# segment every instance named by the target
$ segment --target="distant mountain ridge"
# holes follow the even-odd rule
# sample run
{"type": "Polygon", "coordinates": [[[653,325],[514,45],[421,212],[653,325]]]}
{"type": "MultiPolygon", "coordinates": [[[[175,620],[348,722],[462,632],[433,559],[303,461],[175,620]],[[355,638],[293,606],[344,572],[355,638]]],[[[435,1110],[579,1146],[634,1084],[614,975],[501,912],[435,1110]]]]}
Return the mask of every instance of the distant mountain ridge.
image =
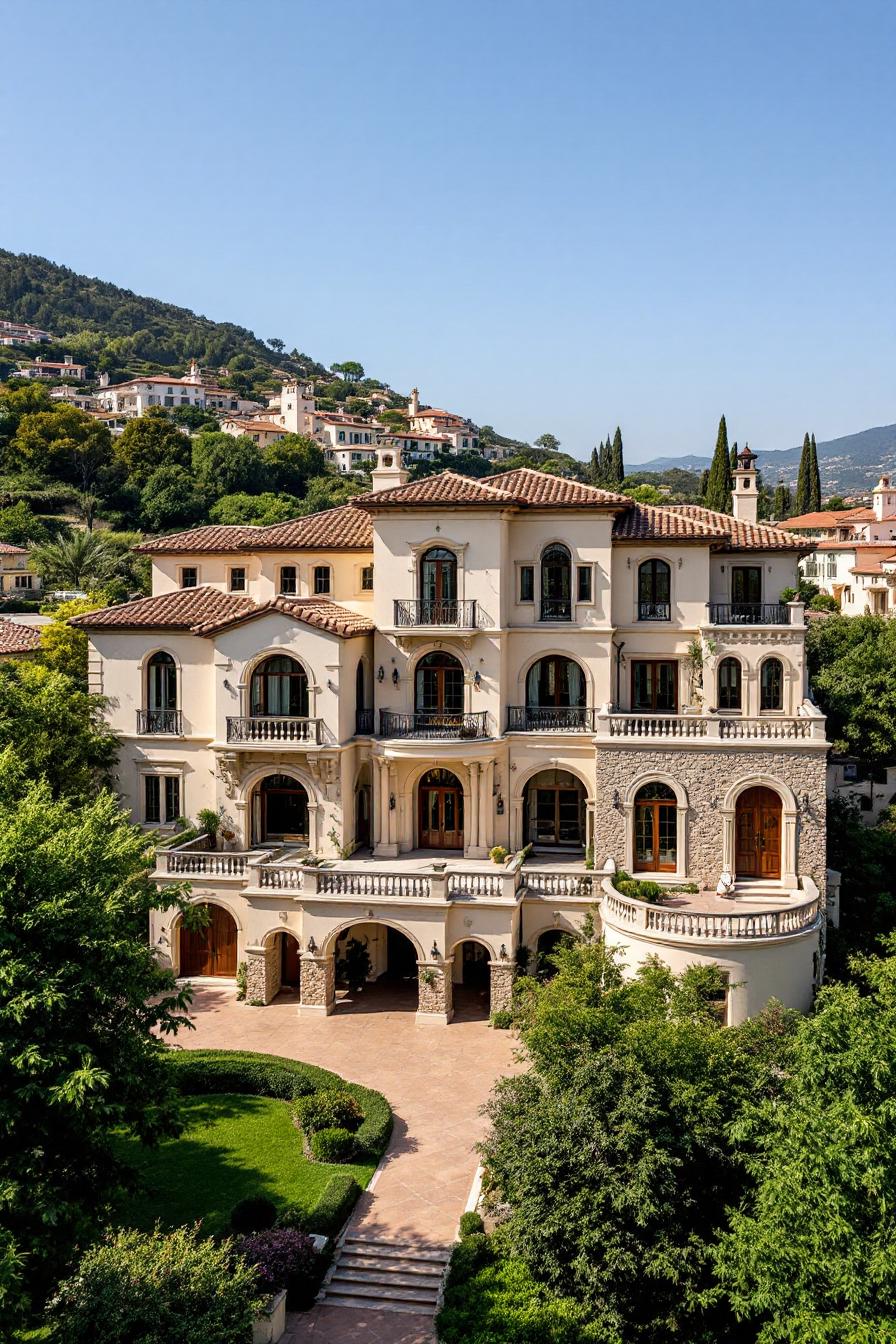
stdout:
{"type": "MultiPolygon", "coordinates": [[[[896,424],[871,428],[835,439],[816,443],[824,495],[870,491],[881,473],[896,474],[896,424]]],[[[790,485],[795,485],[802,449],[801,445],[789,449],[758,451],[757,467],[771,487],[781,478],[790,485]]],[[[630,474],[639,471],[658,472],[676,468],[699,472],[710,466],[711,456],[690,455],[681,457],[660,457],[629,465],[630,474]]]]}

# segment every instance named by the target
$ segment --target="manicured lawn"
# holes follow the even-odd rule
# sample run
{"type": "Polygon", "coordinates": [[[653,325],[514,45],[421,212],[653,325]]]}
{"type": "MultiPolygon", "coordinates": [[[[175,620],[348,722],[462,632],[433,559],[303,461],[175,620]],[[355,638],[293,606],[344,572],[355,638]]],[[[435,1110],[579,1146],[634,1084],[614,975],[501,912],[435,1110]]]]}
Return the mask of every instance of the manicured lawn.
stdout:
{"type": "Polygon", "coordinates": [[[293,1123],[288,1103],[267,1097],[240,1094],[186,1095],[183,1099],[184,1131],[178,1139],[164,1141],[157,1149],[146,1149],[134,1140],[122,1140],[121,1154],[137,1171],[142,1190],[130,1198],[119,1214],[121,1223],[149,1230],[157,1220],[169,1227],[202,1219],[204,1231],[213,1235],[228,1231],[230,1211],[237,1202],[250,1195],[264,1194],[280,1208],[292,1203],[310,1211],[333,1174],[351,1174],[364,1188],[374,1169],[373,1165],[324,1164],[308,1161],[303,1154],[301,1134],[293,1123]]]}

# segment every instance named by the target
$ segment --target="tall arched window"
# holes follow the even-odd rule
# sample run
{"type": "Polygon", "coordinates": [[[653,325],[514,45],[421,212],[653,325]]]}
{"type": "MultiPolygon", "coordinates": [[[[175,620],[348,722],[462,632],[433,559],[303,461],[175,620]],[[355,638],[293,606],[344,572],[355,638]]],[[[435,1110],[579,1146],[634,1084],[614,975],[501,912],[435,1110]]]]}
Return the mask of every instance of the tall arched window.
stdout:
{"type": "Polygon", "coordinates": [[[460,714],[463,710],[463,670],[459,661],[450,654],[435,652],[424,656],[417,665],[415,676],[415,712],[447,711],[460,714]]]}
{"type": "Polygon", "coordinates": [[[740,710],[742,706],[742,685],[741,666],[738,659],[731,657],[726,657],[719,662],[717,687],[718,695],[718,710],[740,710]]]}
{"type": "Polygon", "coordinates": [[[146,708],[138,713],[138,731],[146,733],[180,733],[179,713],[177,703],[177,673],[175,661],[170,654],[161,651],[152,655],[146,666],[146,685],[145,700],[146,708]]]}
{"type": "Polygon", "coordinates": [[[359,660],[356,670],[355,688],[356,708],[356,734],[371,733],[373,729],[373,711],[367,704],[367,681],[365,673],[365,666],[363,660],[359,660]]]}
{"type": "Polygon", "coordinates": [[[571,556],[568,548],[561,544],[555,542],[544,549],[541,560],[541,621],[572,620],[571,590],[571,556]]]}
{"type": "Polygon", "coordinates": [[[638,572],[638,620],[669,620],[671,613],[671,572],[669,564],[662,560],[652,559],[641,563],[638,572]]]}
{"type": "Polygon", "coordinates": [[[307,675],[299,663],[288,655],[274,655],[265,659],[253,672],[250,690],[250,712],[252,716],[280,716],[307,717],[309,703],[307,675]]]}
{"type": "Polygon", "coordinates": [[[457,618],[457,558],[453,552],[443,547],[433,547],[424,553],[420,566],[420,590],[421,610],[419,619],[421,624],[454,624],[457,618]]]}
{"type": "Polygon", "coordinates": [[[783,710],[783,664],[778,658],[769,658],[762,664],[760,682],[760,710],[765,711],[783,710]]]}
{"type": "Polygon", "coordinates": [[[674,791],[666,784],[657,782],[644,785],[636,794],[634,812],[634,867],[636,871],[675,871],[677,866],[677,801],[674,791]]]}
{"type": "Polygon", "coordinates": [[[537,661],[529,670],[526,679],[525,727],[530,730],[575,729],[586,727],[586,686],[584,673],[577,662],[561,655],[551,655],[537,661]]]}

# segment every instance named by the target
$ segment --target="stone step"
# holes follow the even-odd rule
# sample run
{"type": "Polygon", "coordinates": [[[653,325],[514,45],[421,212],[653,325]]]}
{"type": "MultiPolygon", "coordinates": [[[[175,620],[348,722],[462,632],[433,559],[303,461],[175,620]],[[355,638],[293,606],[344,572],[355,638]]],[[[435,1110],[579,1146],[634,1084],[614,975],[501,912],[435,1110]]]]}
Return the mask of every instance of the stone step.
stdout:
{"type": "Polygon", "coordinates": [[[396,1258],[408,1258],[446,1265],[450,1257],[450,1249],[414,1243],[391,1242],[346,1235],[341,1246],[342,1251],[396,1258]]]}
{"type": "Polygon", "coordinates": [[[331,1283],[351,1282],[372,1285],[379,1285],[386,1288],[398,1287],[417,1288],[437,1296],[442,1275],[429,1276],[411,1271],[400,1271],[389,1269],[369,1269],[352,1265],[348,1266],[340,1262],[331,1283]]]}
{"type": "Polygon", "coordinates": [[[335,1294],[364,1300],[368,1305],[373,1302],[383,1304],[387,1301],[408,1304],[416,1304],[422,1308],[435,1306],[438,1295],[437,1289],[433,1287],[423,1289],[419,1288],[398,1286],[391,1289],[387,1296],[382,1290],[382,1284],[367,1284],[342,1280],[337,1269],[326,1289],[325,1300],[330,1301],[331,1295],[335,1294]]]}
{"type": "MultiPolygon", "coordinates": [[[[375,1305],[376,1310],[410,1314],[420,1317],[431,1318],[434,1314],[431,1309],[399,1302],[380,1300],[375,1305]]],[[[320,1300],[328,1306],[371,1310],[374,1304],[368,1299],[358,1298],[328,1293],[320,1300]]]]}
{"type": "Polygon", "coordinates": [[[338,1262],[340,1269],[367,1270],[388,1274],[393,1273],[403,1273],[414,1274],[422,1278],[440,1279],[445,1268],[441,1265],[426,1261],[420,1261],[391,1258],[353,1252],[343,1252],[340,1256],[338,1262]]]}

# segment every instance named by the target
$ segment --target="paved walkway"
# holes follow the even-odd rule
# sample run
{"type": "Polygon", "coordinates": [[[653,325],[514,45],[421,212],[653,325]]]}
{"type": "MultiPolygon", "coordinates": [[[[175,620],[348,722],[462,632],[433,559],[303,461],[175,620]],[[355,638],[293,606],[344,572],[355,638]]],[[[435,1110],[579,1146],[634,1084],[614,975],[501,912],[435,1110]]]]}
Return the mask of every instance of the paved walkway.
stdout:
{"type": "MultiPolygon", "coordinates": [[[[273,1004],[257,1009],[237,1002],[233,989],[197,988],[191,1016],[197,1030],[179,1035],[178,1042],[187,1048],[216,1047],[253,1050],[295,1058],[328,1068],[349,1080],[378,1089],[388,1098],[396,1117],[393,1137],[372,1191],[362,1194],[352,1218],[352,1228],[370,1237],[451,1243],[478,1164],[474,1148],[486,1125],[479,1112],[497,1078],[517,1070],[511,1034],[490,1029],[475,996],[464,990],[458,994],[455,1021],[448,1027],[415,1024],[416,986],[396,989],[372,988],[357,996],[357,1002],[342,1002],[330,1018],[299,1019],[296,998],[282,993],[273,1004]]],[[[430,1320],[408,1314],[317,1306],[308,1313],[291,1315],[285,1341],[291,1344],[427,1344],[434,1338],[430,1320]]]]}

